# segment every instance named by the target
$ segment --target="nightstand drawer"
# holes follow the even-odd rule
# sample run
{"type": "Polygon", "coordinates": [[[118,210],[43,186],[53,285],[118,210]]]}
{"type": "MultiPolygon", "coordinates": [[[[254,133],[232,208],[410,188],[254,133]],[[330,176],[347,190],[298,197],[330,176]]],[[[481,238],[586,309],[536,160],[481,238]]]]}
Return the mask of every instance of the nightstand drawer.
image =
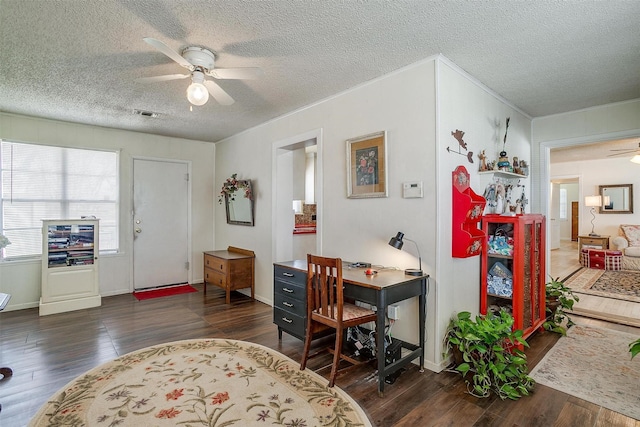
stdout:
{"type": "Polygon", "coordinates": [[[228,264],[227,260],[222,259],[205,254],[204,260],[205,268],[210,268],[218,271],[226,275],[227,270],[228,268],[228,264]]]}
{"type": "Polygon", "coordinates": [[[581,238],[582,245],[590,245],[602,247],[604,244],[604,242],[602,238],[581,238]]]}
{"type": "Polygon", "coordinates": [[[306,323],[304,317],[299,316],[288,312],[276,307],[274,310],[274,323],[285,331],[291,334],[300,338],[305,336],[306,323]]]}
{"type": "Polygon", "coordinates": [[[276,294],[275,299],[274,308],[279,308],[283,310],[302,317],[306,317],[306,302],[291,298],[287,295],[276,294]]]}
{"type": "Polygon", "coordinates": [[[204,268],[204,282],[224,287],[226,283],[226,274],[220,272],[209,268],[204,268]]]}

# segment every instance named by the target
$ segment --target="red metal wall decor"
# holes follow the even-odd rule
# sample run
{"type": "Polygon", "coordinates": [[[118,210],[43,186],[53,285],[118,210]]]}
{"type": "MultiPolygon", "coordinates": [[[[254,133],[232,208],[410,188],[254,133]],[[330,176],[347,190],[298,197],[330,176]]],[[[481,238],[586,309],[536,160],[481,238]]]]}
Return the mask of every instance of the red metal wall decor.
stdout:
{"type": "Polygon", "coordinates": [[[469,174],[464,166],[460,165],[452,172],[452,190],[453,196],[452,205],[453,209],[452,222],[452,256],[458,258],[464,258],[479,255],[482,249],[483,243],[486,238],[485,232],[478,227],[486,202],[484,198],[476,194],[470,187],[470,178],[469,174]]]}

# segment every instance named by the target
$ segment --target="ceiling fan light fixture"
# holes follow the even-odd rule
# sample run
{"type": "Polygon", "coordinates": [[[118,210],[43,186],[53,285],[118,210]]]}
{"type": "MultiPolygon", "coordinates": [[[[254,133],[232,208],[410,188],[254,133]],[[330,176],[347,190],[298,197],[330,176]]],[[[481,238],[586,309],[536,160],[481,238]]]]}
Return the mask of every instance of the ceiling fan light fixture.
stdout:
{"type": "Polygon", "coordinates": [[[206,104],[209,98],[209,94],[207,88],[201,83],[192,83],[187,89],[187,98],[191,104],[198,106],[202,106],[202,105],[206,104]]]}
{"type": "Polygon", "coordinates": [[[632,162],[638,164],[640,164],[640,154],[636,154],[629,160],[632,162]]]}
{"type": "Polygon", "coordinates": [[[187,97],[190,103],[194,105],[199,106],[206,104],[209,98],[209,93],[205,85],[203,84],[204,80],[204,74],[200,71],[194,71],[192,74],[192,82],[187,89],[187,97]]]}

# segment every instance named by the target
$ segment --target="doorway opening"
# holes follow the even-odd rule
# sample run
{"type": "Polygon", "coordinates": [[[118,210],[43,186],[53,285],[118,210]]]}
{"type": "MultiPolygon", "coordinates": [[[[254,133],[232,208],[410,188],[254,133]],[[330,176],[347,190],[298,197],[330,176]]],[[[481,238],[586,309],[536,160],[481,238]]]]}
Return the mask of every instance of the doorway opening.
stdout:
{"type": "Polygon", "coordinates": [[[549,247],[551,254],[548,266],[549,274],[553,277],[565,278],[580,267],[578,260],[577,245],[579,230],[579,214],[580,184],[579,177],[565,177],[552,177],[550,190],[551,196],[549,202],[549,247]]]}
{"type": "Polygon", "coordinates": [[[273,262],[279,262],[305,258],[307,253],[321,254],[322,240],[322,169],[321,130],[319,129],[274,143],[272,152],[273,178],[273,228],[273,262]],[[304,232],[295,232],[303,228],[304,232]]]}

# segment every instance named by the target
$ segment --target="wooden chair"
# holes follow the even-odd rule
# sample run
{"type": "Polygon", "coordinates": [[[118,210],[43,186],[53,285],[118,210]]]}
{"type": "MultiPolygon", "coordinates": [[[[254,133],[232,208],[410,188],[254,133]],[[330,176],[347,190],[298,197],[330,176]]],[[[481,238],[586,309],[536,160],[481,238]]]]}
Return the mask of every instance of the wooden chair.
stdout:
{"type": "Polygon", "coordinates": [[[344,302],[343,291],[342,262],[341,258],[328,258],[307,254],[308,265],[307,280],[307,324],[304,348],[300,369],[304,371],[308,359],[311,342],[313,335],[324,328],[334,328],[336,332],[333,363],[328,386],[333,387],[338,371],[338,367],[341,359],[357,365],[357,361],[341,353],[344,334],[346,328],[362,324],[376,320],[376,313],[368,309],[344,302]]]}

